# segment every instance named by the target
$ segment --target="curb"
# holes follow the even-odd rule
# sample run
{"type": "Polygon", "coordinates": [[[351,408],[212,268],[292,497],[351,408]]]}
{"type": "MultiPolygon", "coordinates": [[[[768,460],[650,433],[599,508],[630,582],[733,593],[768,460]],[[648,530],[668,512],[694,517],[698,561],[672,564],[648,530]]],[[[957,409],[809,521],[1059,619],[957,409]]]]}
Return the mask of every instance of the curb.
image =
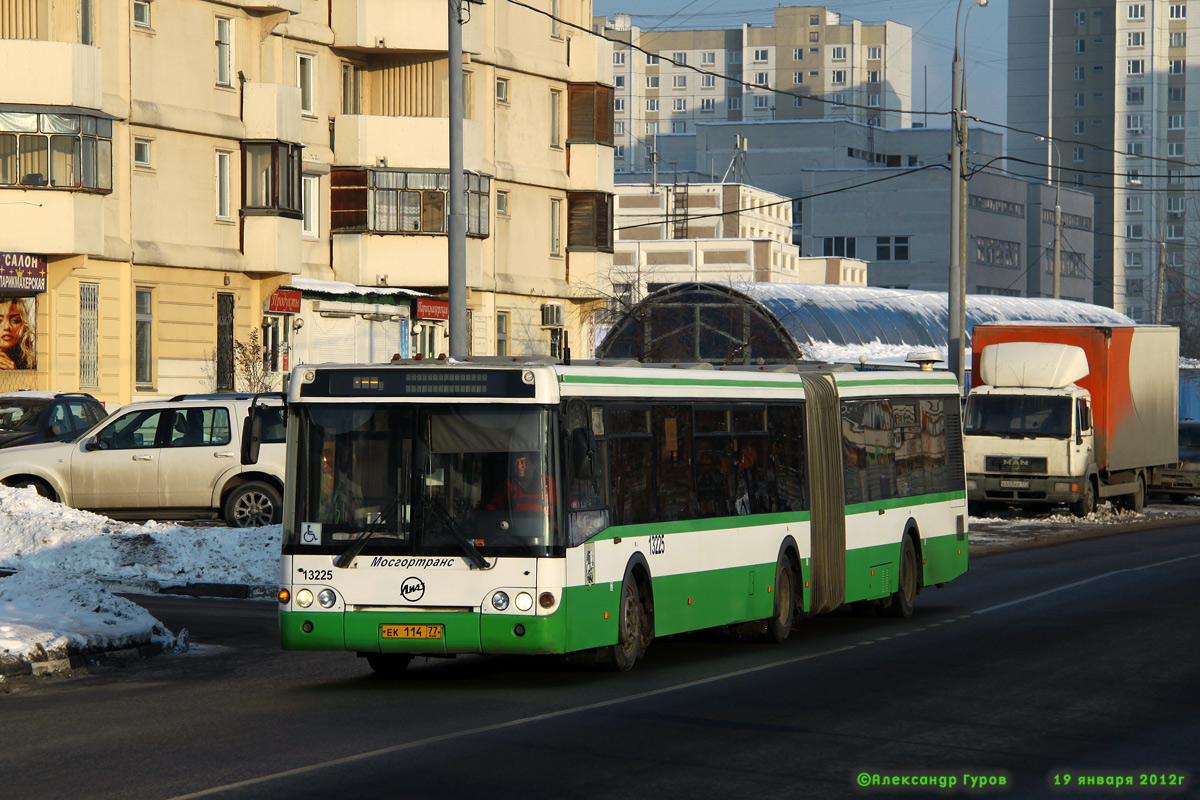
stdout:
{"type": "Polygon", "coordinates": [[[68,646],[65,656],[55,653],[55,657],[28,660],[17,658],[0,661],[0,681],[16,678],[31,677],[37,678],[64,674],[88,666],[100,666],[117,665],[152,657],[162,652],[163,644],[147,639],[139,643],[127,643],[111,648],[79,648],[68,646]]]}

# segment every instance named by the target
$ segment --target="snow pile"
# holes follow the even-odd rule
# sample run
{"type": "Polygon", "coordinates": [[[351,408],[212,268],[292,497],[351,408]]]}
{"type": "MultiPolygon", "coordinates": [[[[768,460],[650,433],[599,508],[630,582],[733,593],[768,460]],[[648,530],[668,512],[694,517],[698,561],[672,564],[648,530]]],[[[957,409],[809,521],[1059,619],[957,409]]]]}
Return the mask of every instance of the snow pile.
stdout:
{"type": "Polygon", "coordinates": [[[152,522],[141,524],[117,522],[100,515],[69,508],[38,496],[33,490],[0,487],[0,569],[16,571],[12,576],[0,578],[0,668],[15,661],[42,661],[66,658],[68,651],[108,650],[154,642],[170,646],[176,641],[163,625],[138,605],[114,594],[104,586],[104,579],[132,583],[155,581],[161,584],[213,583],[266,585],[276,580],[280,547],[280,526],[246,529],[185,527],[152,522]]]}

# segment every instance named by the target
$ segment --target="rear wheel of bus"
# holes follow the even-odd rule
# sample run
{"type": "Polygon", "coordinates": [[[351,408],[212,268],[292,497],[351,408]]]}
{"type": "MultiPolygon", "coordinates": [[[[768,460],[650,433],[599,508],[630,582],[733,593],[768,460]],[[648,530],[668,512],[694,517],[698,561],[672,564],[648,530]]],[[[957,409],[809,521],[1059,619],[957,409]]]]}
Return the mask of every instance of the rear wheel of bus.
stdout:
{"type": "Polygon", "coordinates": [[[887,611],[888,616],[900,618],[906,618],[912,615],[914,609],[917,590],[918,570],[916,552],[912,537],[906,533],[902,540],[898,579],[898,589],[891,596],[887,611]]]}
{"type": "Polygon", "coordinates": [[[766,637],[769,642],[781,643],[787,639],[794,623],[796,602],[795,593],[795,572],[791,562],[786,554],[782,554],[777,564],[773,589],[774,601],[774,611],[772,617],[767,620],[766,637]]]}

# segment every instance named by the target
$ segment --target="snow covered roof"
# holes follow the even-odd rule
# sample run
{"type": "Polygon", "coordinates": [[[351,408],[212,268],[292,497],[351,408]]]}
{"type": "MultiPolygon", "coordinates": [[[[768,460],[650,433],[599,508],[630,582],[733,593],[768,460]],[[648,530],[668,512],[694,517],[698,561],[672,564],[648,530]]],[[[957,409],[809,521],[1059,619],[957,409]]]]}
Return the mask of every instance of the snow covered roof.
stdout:
{"type": "Polygon", "coordinates": [[[401,295],[413,297],[426,297],[430,295],[415,290],[388,286],[360,286],[349,282],[324,280],[295,276],[290,279],[288,284],[279,288],[288,288],[308,293],[316,293],[334,295],[401,295]]]}
{"type": "MultiPolygon", "coordinates": [[[[688,282],[666,287],[648,296],[617,323],[596,352],[600,358],[638,358],[651,361],[712,360],[746,364],[760,359],[769,363],[803,360],[858,362],[862,357],[873,363],[902,362],[911,350],[935,348],[945,353],[948,336],[947,293],[850,286],[747,282],[717,283],[688,282]]],[[[1066,300],[971,295],[967,297],[967,347],[974,325],[989,322],[1043,322],[1118,325],[1134,324],[1132,319],[1109,308],[1066,300]]]]}

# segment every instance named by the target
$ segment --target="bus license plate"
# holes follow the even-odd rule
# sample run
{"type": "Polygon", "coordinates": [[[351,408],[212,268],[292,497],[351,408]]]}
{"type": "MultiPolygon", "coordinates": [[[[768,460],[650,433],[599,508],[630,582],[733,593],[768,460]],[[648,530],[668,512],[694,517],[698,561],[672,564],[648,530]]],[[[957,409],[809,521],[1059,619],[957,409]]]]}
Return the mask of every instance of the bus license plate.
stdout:
{"type": "Polygon", "coordinates": [[[426,624],[383,624],[381,628],[381,639],[441,639],[443,635],[443,629],[442,625],[426,624]]]}
{"type": "Polygon", "coordinates": [[[1028,489],[1030,484],[1028,480],[1001,480],[1000,483],[1001,488],[1028,489]]]}

